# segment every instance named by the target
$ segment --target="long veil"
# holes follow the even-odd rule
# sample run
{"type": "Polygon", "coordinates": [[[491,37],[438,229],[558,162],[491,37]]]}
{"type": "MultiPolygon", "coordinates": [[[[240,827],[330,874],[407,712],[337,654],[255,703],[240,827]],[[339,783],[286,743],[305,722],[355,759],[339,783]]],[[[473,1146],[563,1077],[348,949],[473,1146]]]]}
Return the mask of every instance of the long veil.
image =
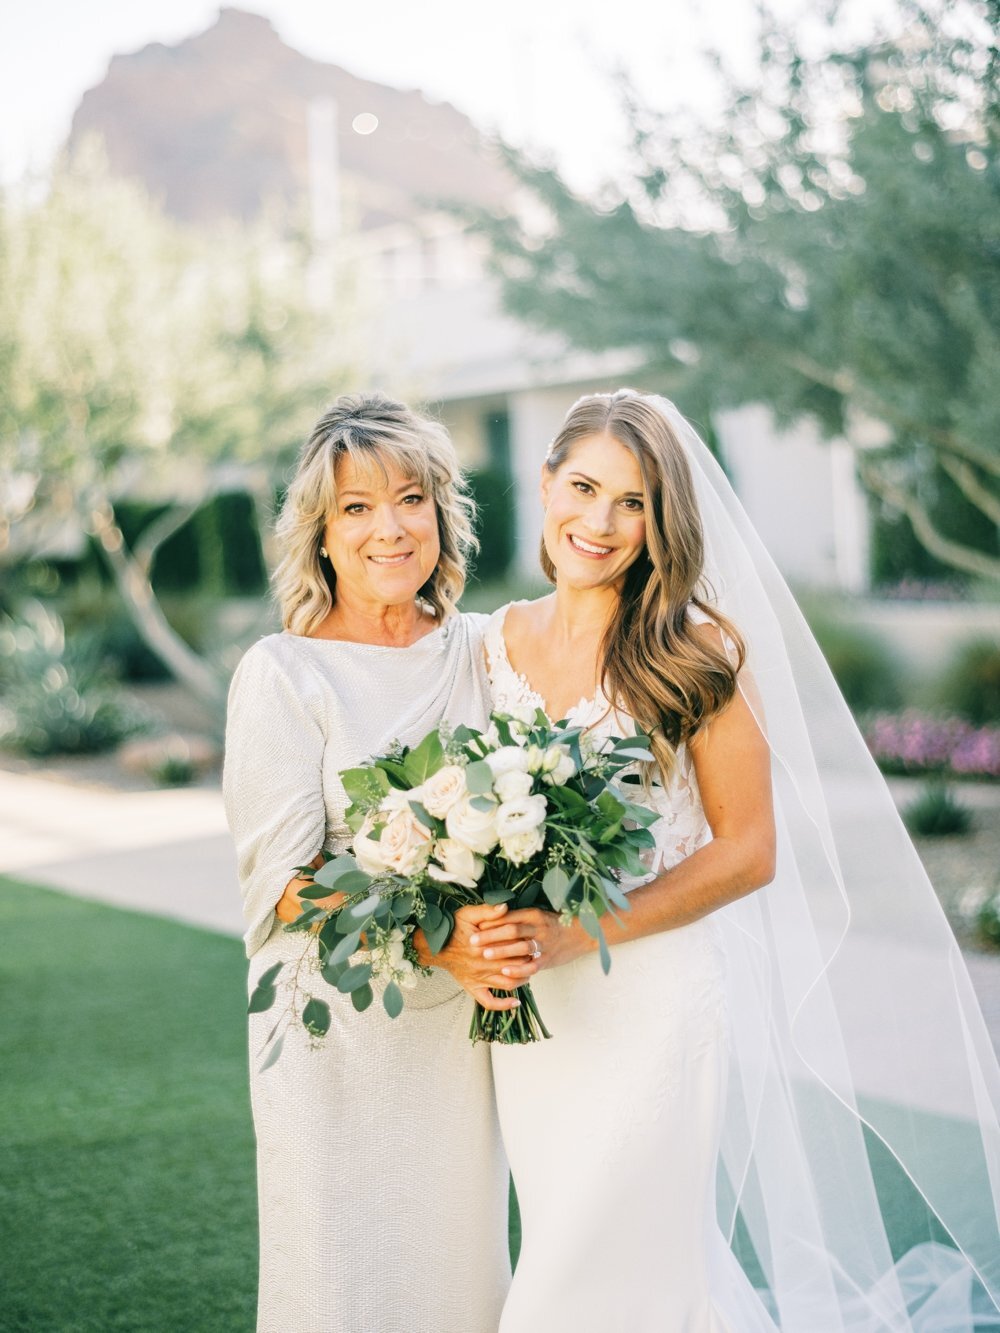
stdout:
{"type": "Polygon", "coordinates": [[[749,642],[742,688],[771,747],[779,841],[777,876],[770,886],[720,911],[729,965],[732,1055],[719,1178],[719,1221],[784,1333],[1000,1330],[1000,1070],[960,952],[884,782],[786,584],[765,550],[716,459],[671,402],[655,398],[691,461],[706,540],[704,599],[731,617],[749,642]]]}

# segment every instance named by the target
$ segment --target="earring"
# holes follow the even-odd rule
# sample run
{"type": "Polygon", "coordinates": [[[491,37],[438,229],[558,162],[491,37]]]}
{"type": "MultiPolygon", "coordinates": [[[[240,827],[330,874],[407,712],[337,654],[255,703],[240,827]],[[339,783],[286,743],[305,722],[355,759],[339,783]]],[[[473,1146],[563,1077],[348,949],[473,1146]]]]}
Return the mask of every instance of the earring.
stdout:
{"type": "Polygon", "coordinates": [[[325,559],[329,559],[327,550],[324,546],[320,546],[320,556],[325,559]]]}

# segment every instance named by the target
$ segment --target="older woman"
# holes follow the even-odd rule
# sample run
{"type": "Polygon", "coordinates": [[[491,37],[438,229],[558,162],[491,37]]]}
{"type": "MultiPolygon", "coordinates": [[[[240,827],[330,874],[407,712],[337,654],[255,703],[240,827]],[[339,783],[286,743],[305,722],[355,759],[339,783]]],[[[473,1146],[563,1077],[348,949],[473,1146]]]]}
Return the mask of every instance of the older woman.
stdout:
{"type": "MultiPolygon", "coordinates": [[[[285,630],[255,643],[241,662],[231,689],[224,786],[244,897],[251,990],[266,969],[301,956],[304,936],[282,930],[298,914],[301,883],[290,872],[346,844],[345,795],[337,773],[398,741],[413,744],[441,721],[482,723],[486,713],[479,618],[454,614],[472,531],[452,444],[440,426],[379,395],[341,397],[317,424],[305,446],[277,526],[285,555],[274,579],[285,630]]],[[[258,1152],[260,1239],[259,1333],[485,1333],[495,1331],[509,1278],[506,1238],[506,1171],[496,1124],[488,1050],[469,1043],[466,991],[501,1008],[518,1003],[513,997],[490,1001],[487,985],[513,987],[467,945],[491,909],[461,909],[450,946],[432,960],[420,932],[413,940],[423,961],[436,964],[393,1021],[376,1005],[361,1015],[314,973],[305,987],[332,1000],[332,1027],[318,1048],[299,1025],[291,1025],[279,1060],[263,1069],[261,1052],[283,1004],[250,1018],[251,1091],[258,1152]]]]}

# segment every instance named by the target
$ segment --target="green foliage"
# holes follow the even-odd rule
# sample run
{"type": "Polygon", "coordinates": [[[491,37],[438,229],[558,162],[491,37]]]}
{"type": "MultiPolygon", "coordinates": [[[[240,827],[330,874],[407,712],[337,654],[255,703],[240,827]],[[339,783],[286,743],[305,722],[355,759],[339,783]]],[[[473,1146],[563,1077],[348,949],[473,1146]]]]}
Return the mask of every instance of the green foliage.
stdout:
{"type": "Polygon", "coordinates": [[[477,504],[477,528],[480,544],[474,563],[475,578],[480,581],[500,580],[506,575],[514,555],[515,536],[514,487],[509,472],[501,468],[474,469],[469,475],[470,488],[477,504]]]}
{"type": "Polygon", "coordinates": [[[645,354],[649,372],[685,406],[708,401],[715,410],[751,402],[768,404],[780,424],[811,414],[827,433],[869,438],[858,462],[865,485],[910,521],[919,540],[937,559],[981,577],[1000,578],[1000,448],[994,423],[1000,418],[1000,103],[986,0],[966,0],[943,15],[904,2],[901,39],[862,47],[805,55],[795,35],[764,15],[756,83],[748,88],[723,75],[721,120],[708,126],[677,112],[656,114],[632,102],[633,154],[631,178],[596,203],[575,196],[554,172],[512,153],[511,163],[540,206],[521,216],[480,216],[511,311],[588,348],[628,347],[645,354]],[[948,528],[933,497],[945,492],[942,471],[967,517],[970,505],[992,522],[948,528]]]}
{"type": "Polygon", "coordinates": [[[878,709],[898,708],[902,701],[899,668],[889,650],[876,635],[828,617],[810,615],[810,625],[837,683],[853,711],[857,713],[878,709]]]}
{"type": "Polygon", "coordinates": [[[991,945],[1000,946],[1000,892],[989,897],[978,908],[975,914],[975,928],[982,939],[991,945]]]}
{"type": "Polygon", "coordinates": [[[1000,643],[990,638],[969,642],[959,650],[945,675],[940,688],[940,703],[947,711],[956,713],[975,725],[1000,724],[1000,643]]]}
{"type": "Polygon", "coordinates": [[[106,750],[150,724],[147,716],[122,698],[119,687],[107,671],[98,640],[82,633],[68,639],[61,619],[37,602],[28,604],[19,619],[7,618],[0,625],[0,744],[8,749],[36,756],[64,753],[85,753],[106,750]]]}
{"type": "Polygon", "coordinates": [[[941,781],[931,781],[926,784],[921,794],[905,808],[903,815],[904,821],[911,834],[927,837],[935,837],[966,834],[972,825],[972,812],[956,800],[950,788],[941,781]]]}

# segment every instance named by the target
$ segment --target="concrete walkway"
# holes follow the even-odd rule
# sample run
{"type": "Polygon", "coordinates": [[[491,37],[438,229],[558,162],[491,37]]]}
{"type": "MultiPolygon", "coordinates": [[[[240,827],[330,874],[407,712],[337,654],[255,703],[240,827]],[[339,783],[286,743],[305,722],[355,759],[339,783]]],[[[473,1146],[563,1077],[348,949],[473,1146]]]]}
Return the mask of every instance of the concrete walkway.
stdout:
{"type": "MultiPolygon", "coordinates": [[[[98,901],[179,920],[230,935],[242,935],[243,926],[233,851],[223,812],[221,795],[217,789],[199,788],[145,792],[120,792],[75,785],[50,778],[0,771],[0,873],[98,901]]],[[[966,962],[996,1050],[1000,1053],[1000,955],[966,954],[966,962]]]]}

